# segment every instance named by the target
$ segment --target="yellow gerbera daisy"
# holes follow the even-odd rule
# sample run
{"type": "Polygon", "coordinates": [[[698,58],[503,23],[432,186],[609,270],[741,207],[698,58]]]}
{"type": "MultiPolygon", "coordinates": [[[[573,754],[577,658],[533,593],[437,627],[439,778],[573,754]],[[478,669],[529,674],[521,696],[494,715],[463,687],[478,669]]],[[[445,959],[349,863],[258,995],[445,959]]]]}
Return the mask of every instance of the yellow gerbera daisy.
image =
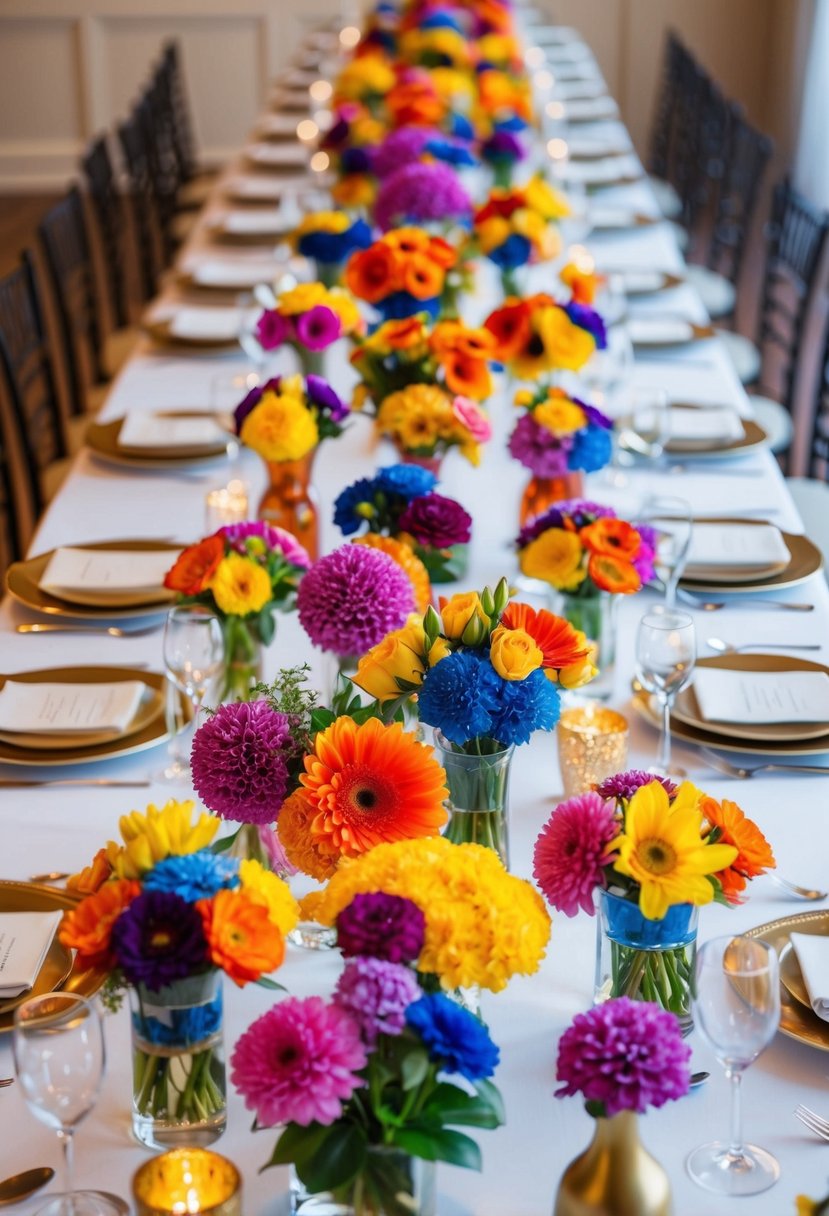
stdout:
{"type": "Polygon", "coordinates": [[[238,553],[230,553],[220,563],[210,584],[210,589],[221,612],[229,615],[244,616],[258,612],[271,600],[272,592],[270,579],[266,570],[255,562],[238,553]]]}
{"type": "Polygon", "coordinates": [[[196,821],[192,822],[194,802],[169,800],[161,809],[151,804],[142,812],[134,811],[120,818],[119,827],[124,844],[121,848],[113,842],[108,843],[107,851],[114,873],[121,878],[137,879],[165,857],[191,854],[210,845],[220,825],[219,819],[202,811],[196,821]]]}
{"type": "Polygon", "coordinates": [[[650,919],[662,919],[671,906],[682,903],[702,905],[713,900],[714,888],[706,877],[729,866],[736,856],[736,850],[730,845],[707,845],[701,837],[702,813],[700,809],[701,791],[687,781],[681,785],[672,804],[663,785],[656,780],[636,791],[627,807],[624,830],[609,847],[619,853],[614,868],[640,884],[639,907],[644,916],[650,919]]]}

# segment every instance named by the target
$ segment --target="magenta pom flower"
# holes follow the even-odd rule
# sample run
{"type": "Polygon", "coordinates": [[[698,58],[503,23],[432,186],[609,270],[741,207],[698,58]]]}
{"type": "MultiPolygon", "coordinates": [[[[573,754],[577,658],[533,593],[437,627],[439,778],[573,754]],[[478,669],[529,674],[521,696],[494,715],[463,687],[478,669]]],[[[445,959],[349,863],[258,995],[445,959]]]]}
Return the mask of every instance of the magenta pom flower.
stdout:
{"type": "Polygon", "coordinates": [[[381,892],[359,894],[340,912],[336,922],[338,947],[344,956],[370,956],[396,963],[413,962],[419,955],[423,946],[426,918],[418,905],[406,898],[381,892]]]}
{"type": "Polygon", "coordinates": [[[191,749],[191,768],[194,788],[207,808],[223,818],[246,823],[263,824],[275,821],[288,791],[290,762],[297,756],[288,716],[275,711],[264,701],[223,704],[196,732],[191,749]]]}
{"type": "Polygon", "coordinates": [[[568,435],[558,436],[536,422],[529,412],[518,419],[507,445],[511,455],[538,477],[561,477],[568,469],[568,456],[573,447],[573,439],[568,435]]]}
{"type": "Polygon", "coordinates": [[[378,178],[385,179],[392,173],[402,167],[418,160],[429,142],[439,132],[427,127],[404,126],[391,132],[375,150],[372,155],[372,170],[378,178]]]}
{"type": "Polygon", "coordinates": [[[317,305],[296,318],[296,335],[299,342],[308,349],[314,351],[323,351],[340,337],[342,329],[340,319],[333,310],[322,305],[317,305]]]}
{"type": "Polygon", "coordinates": [[[605,885],[603,870],[610,860],[609,845],[618,833],[613,804],[592,792],[569,799],[558,805],[542,830],[535,844],[533,875],[540,890],[552,906],[572,917],[581,909],[593,915],[593,892],[596,887],[605,885]]]}
{"type": "Polygon", "coordinates": [[[664,788],[671,799],[677,791],[677,785],[668,778],[639,770],[630,770],[610,777],[596,787],[596,793],[605,799],[619,799],[629,800],[639,788],[658,781],[664,788]]]}
{"type": "Polygon", "coordinates": [[[289,339],[291,332],[291,322],[275,309],[268,309],[262,313],[257,322],[255,333],[258,341],[264,350],[272,350],[277,348],[289,339]]]}
{"type": "Polygon", "coordinates": [[[357,1024],[350,1015],[338,1007],[327,1005],[318,996],[303,999],[286,998],[252,1024],[238,1041],[231,1058],[232,1081],[259,1123],[266,1127],[291,1121],[306,1127],[313,1122],[329,1125],[342,1115],[342,1105],[364,1081],[355,1073],[366,1065],[367,1059],[357,1024]]]}
{"type": "Polygon", "coordinates": [[[252,538],[263,542],[271,553],[281,553],[288,562],[303,569],[308,569],[312,562],[306,550],[294,536],[284,529],[259,521],[249,521],[225,526],[219,531],[240,554],[246,552],[245,542],[252,538]]]}
{"type": "Polygon", "coordinates": [[[401,627],[414,608],[414,597],[411,582],[403,570],[386,554],[359,544],[346,544],[318,561],[304,577],[299,589],[297,603],[300,622],[313,644],[340,655],[363,655],[389,632],[401,627]]]}
{"type": "Polygon", "coordinates": [[[404,966],[378,958],[361,957],[351,959],[346,965],[337,983],[333,999],[335,1004],[350,1014],[360,1027],[364,1041],[370,1048],[375,1045],[380,1034],[399,1035],[404,1030],[406,1009],[422,995],[415,974],[404,966]]]}
{"type": "Polygon", "coordinates": [[[424,223],[432,221],[446,221],[465,220],[471,213],[471,202],[454,171],[447,165],[439,162],[429,163],[416,162],[407,164],[393,172],[381,185],[374,207],[375,222],[386,232],[399,223],[424,223]]]}
{"type": "Polygon", "coordinates": [[[609,1117],[625,1110],[645,1113],[648,1107],[660,1107],[668,1101],[680,1098],[688,1091],[691,1048],[682,1041],[680,1023],[676,1016],[654,1004],[621,997],[606,1002],[575,1018],[560,1040],[557,1064],[557,1079],[564,1083],[556,1092],[556,1097],[581,1093],[587,1101],[589,1113],[609,1117]]]}
{"type": "Polygon", "coordinates": [[[419,545],[437,549],[445,549],[457,544],[467,544],[471,537],[472,518],[457,501],[436,493],[430,493],[410,502],[400,517],[398,523],[399,529],[411,535],[419,545]]]}

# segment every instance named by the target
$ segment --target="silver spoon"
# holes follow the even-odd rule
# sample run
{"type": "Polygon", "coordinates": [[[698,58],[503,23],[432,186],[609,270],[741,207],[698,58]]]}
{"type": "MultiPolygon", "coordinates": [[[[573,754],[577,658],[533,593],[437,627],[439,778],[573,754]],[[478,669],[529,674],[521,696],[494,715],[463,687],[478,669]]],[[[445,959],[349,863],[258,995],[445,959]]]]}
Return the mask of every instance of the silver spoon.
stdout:
{"type": "Polygon", "coordinates": [[[706,638],[706,644],[710,649],[722,654],[737,654],[750,650],[816,651],[822,649],[820,644],[762,643],[735,645],[727,642],[723,639],[716,637],[706,638]]]}
{"type": "Polygon", "coordinates": [[[50,1167],[36,1167],[10,1177],[0,1181],[0,1205],[10,1204],[19,1202],[33,1194],[53,1179],[55,1171],[50,1167]]]}
{"type": "Polygon", "coordinates": [[[72,633],[123,638],[144,637],[156,632],[160,628],[159,624],[135,630],[128,630],[113,626],[109,627],[43,623],[30,623],[16,625],[16,632],[22,634],[59,633],[72,633]]]}
{"type": "Polygon", "coordinates": [[[814,611],[814,604],[792,602],[788,601],[764,599],[753,596],[745,597],[731,601],[715,601],[707,600],[680,587],[677,592],[678,599],[692,607],[707,611],[715,611],[731,606],[749,609],[755,606],[764,606],[773,607],[784,611],[809,612],[814,611]]]}

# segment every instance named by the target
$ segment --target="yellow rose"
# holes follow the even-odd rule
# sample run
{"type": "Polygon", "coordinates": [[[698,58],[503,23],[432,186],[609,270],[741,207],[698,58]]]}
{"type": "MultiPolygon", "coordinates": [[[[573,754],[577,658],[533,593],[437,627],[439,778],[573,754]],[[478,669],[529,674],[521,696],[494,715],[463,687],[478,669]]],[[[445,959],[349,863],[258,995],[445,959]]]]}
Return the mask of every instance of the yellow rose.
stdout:
{"type": "Polygon", "coordinates": [[[304,385],[302,377],[298,375],[282,377],[280,381],[279,394],[295,398],[304,403],[305,396],[304,385]]]}
{"type": "Polygon", "coordinates": [[[431,647],[428,654],[428,664],[430,668],[436,666],[438,662],[445,658],[452,653],[452,649],[448,641],[442,637],[437,637],[431,647]]]}
{"type": "Polygon", "coordinates": [[[395,699],[403,692],[398,683],[398,679],[417,686],[421,684],[425,667],[421,651],[414,650],[400,635],[411,633],[408,628],[392,632],[360,659],[353,681],[371,696],[382,702],[395,699]]]}
{"type": "Polygon", "coordinates": [[[318,426],[313,416],[303,403],[293,396],[266,392],[259,403],[244,421],[240,435],[242,442],[266,460],[275,462],[300,459],[315,447],[319,439],[318,426]]]}
{"type": "Polygon", "coordinates": [[[595,340],[591,334],[573,323],[563,309],[557,306],[540,309],[537,321],[537,329],[548,360],[548,367],[577,371],[590,359],[595,349],[595,340]]]}
{"type": "Polygon", "coordinates": [[[584,428],[587,420],[584,410],[566,397],[555,396],[540,404],[533,412],[532,416],[534,421],[553,434],[570,434],[584,428]]]}
{"type": "Polygon", "coordinates": [[[229,553],[220,563],[209,585],[210,590],[220,611],[226,615],[243,616],[257,613],[270,601],[272,594],[270,578],[265,569],[247,557],[237,553],[229,553]]]}
{"type": "Polygon", "coordinates": [[[531,672],[541,666],[543,659],[543,653],[530,635],[523,629],[509,629],[501,625],[492,633],[490,648],[490,660],[497,673],[504,679],[510,681],[524,680],[531,672]]]}
{"type": "Polygon", "coordinates": [[[484,626],[489,626],[489,618],[484,610],[477,592],[456,593],[441,606],[441,617],[445,636],[453,641],[460,638],[466,627],[473,618],[477,618],[484,626]]]}
{"type": "Polygon", "coordinates": [[[323,284],[316,282],[299,284],[295,287],[281,294],[278,303],[278,311],[283,315],[296,315],[304,313],[316,306],[326,303],[327,291],[323,284]]]}
{"type": "Polygon", "coordinates": [[[530,542],[520,554],[519,561],[523,574],[546,581],[559,590],[573,591],[585,580],[586,572],[582,565],[583,548],[577,536],[562,529],[551,528],[530,542]]]}

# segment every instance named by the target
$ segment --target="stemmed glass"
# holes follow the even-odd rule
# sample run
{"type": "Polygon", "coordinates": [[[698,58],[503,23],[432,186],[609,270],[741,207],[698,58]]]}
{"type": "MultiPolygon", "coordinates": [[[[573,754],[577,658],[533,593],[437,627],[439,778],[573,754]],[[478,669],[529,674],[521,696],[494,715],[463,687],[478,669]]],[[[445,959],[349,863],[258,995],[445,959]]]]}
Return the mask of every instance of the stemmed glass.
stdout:
{"type": "Polygon", "coordinates": [[[665,587],[665,604],[668,609],[673,609],[676,603],[677,586],[686,563],[692,535],[692,513],[690,504],[682,498],[667,496],[653,496],[646,500],[640,513],[640,522],[651,526],[657,533],[655,568],[665,587]]]}
{"type": "Polygon", "coordinates": [[[178,689],[190,698],[193,708],[193,731],[197,730],[200,708],[211,683],[221,672],[225,657],[224,641],[221,623],[217,617],[206,608],[198,605],[179,605],[169,611],[164,629],[163,648],[164,660],[168,676],[178,689]]]}
{"type": "Polygon", "coordinates": [[[710,1045],[731,1084],[731,1127],[729,1140],[705,1144],[692,1151],[686,1163],[689,1176],[704,1189],[731,1196],[754,1195],[771,1187],[780,1175],[779,1163],[767,1150],[742,1142],[741,1093],[742,1074],[773,1039],[780,1020],[780,989],[778,959],[774,947],[745,936],[724,936],[705,943],[697,955],[692,997],[696,1023],[705,1041],[710,1045]]]}
{"type": "Polygon", "coordinates": [[[639,624],[636,642],[636,657],[637,675],[642,686],[657,697],[661,708],[662,722],[658,762],[655,771],[663,775],[686,776],[685,772],[678,768],[671,768],[670,712],[677,694],[690,681],[696,658],[695,624],[688,614],[674,610],[658,608],[645,614],[639,624]]]}
{"type": "Polygon", "coordinates": [[[39,1120],[55,1130],[63,1146],[66,1190],[40,1209],[36,1216],[108,1216],[121,1210],[100,1192],[73,1191],[73,1136],[77,1126],[91,1111],[98,1097],[105,1069],[105,1049],[102,1025],[97,1009],[90,1001],[74,994],[57,992],[31,998],[15,1010],[12,1044],[16,1072],[22,1093],[31,1111],[39,1120]]]}

